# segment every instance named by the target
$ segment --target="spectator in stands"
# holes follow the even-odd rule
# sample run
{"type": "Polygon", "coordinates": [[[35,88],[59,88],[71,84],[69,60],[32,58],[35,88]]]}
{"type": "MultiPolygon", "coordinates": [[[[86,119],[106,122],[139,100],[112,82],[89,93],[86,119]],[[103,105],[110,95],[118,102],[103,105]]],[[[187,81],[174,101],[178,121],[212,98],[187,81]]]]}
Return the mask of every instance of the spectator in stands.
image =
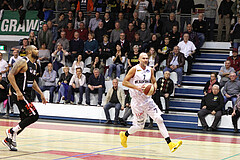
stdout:
{"type": "Polygon", "coordinates": [[[183,41],[179,42],[178,46],[179,46],[181,54],[182,53],[183,53],[188,63],[187,69],[187,73],[185,74],[190,75],[191,73],[192,65],[193,59],[194,61],[193,55],[195,52],[196,48],[194,44],[192,43],[194,42],[189,41],[189,34],[187,33],[186,32],[183,36],[183,41]]]}
{"type": "Polygon", "coordinates": [[[233,48],[232,52],[232,56],[230,56],[226,59],[229,60],[231,65],[229,66],[233,67],[238,77],[240,73],[239,74],[240,70],[240,58],[238,54],[238,49],[237,48],[233,48]]]}
{"type": "Polygon", "coordinates": [[[229,75],[232,73],[235,73],[235,71],[233,67],[231,67],[231,62],[230,60],[226,60],[225,63],[225,65],[221,67],[220,72],[219,70],[219,75],[221,78],[220,83],[220,87],[223,87],[227,81],[231,80],[230,79],[229,75]]]}
{"type": "Polygon", "coordinates": [[[224,105],[224,100],[222,95],[220,91],[219,93],[219,86],[217,85],[213,85],[212,90],[212,92],[207,94],[207,95],[203,97],[201,104],[201,108],[199,112],[198,111],[198,116],[202,125],[203,130],[206,131],[215,131],[220,120],[222,115],[222,111],[221,110],[224,105]],[[205,118],[208,114],[214,115],[215,117],[213,122],[210,128],[209,126],[208,126],[206,121],[205,118]]]}
{"type": "Polygon", "coordinates": [[[165,113],[168,113],[169,109],[170,95],[173,93],[174,85],[173,81],[170,78],[170,73],[169,71],[165,71],[164,73],[164,77],[158,79],[157,82],[157,87],[156,94],[154,94],[153,98],[157,105],[159,106],[160,110],[163,110],[163,107],[160,100],[160,97],[164,97],[165,101],[165,113]]]}
{"type": "Polygon", "coordinates": [[[8,63],[3,59],[3,55],[0,51],[0,72],[2,75],[2,79],[6,81],[7,81],[7,77],[6,74],[9,70],[9,68],[8,63]]]}
{"type": "Polygon", "coordinates": [[[157,51],[159,56],[159,65],[165,60],[167,60],[169,55],[173,48],[173,45],[169,43],[170,41],[169,37],[165,37],[164,40],[164,41],[159,47],[157,51]]]}
{"type": "Polygon", "coordinates": [[[191,22],[191,14],[195,12],[194,9],[194,0],[180,0],[178,4],[177,12],[179,12],[176,14],[180,14],[180,26],[181,24],[180,32],[183,33],[185,24],[186,21],[186,24],[190,24],[191,22]]]}
{"type": "Polygon", "coordinates": [[[120,125],[121,124],[125,126],[127,126],[127,122],[126,122],[128,118],[128,117],[132,115],[131,103],[131,99],[129,91],[127,89],[127,93],[125,99],[125,109],[124,114],[122,118],[119,118],[120,125]]]}
{"type": "Polygon", "coordinates": [[[74,36],[74,32],[77,30],[73,29],[73,25],[70,21],[67,25],[67,28],[64,29],[64,31],[66,34],[66,39],[69,41],[73,40],[74,36]]]}
{"type": "Polygon", "coordinates": [[[79,68],[81,68],[83,71],[84,67],[84,62],[82,60],[82,55],[78,55],[77,60],[74,61],[72,66],[71,69],[71,73],[74,74],[76,73],[76,69],[79,68]]]}
{"type": "Polygon", "coordinates": [[[160,14],[163,13],[164,13],[164,9],[166,4],[166,0],[159,0],[160,6],[159,10],[160,14]]]}
{"type": "Polygon", "coordinates": [[[19,51],[19,56],[23,57],[26,56],[26,50],[25,52],[27,45],[28,47],[28,39],[26,38],[25,37],[22,41],[22,45],[13,47],[11,50],[13,50],[18,49],[19,51]]]}
{"type": "Polygon", "coordinates": [[[239,97],[240,99],[239,95],[239,93],[237,99],[235,106],[233,108],[232,118],[232,122],[234,127],[234,133],[238,133],[238,127],[237,122],[240,116],[240,110],[239,97]]]}
{"type": "Polygon", "coordinates": [[[57,11],[69,11],[71,9],[70,6],[69,2],[66,0],[59,0],[57,6],[57,11]]]}
{"type": "Polygon", "coordinates": [[[222,92],[224,96],[224,104],[226,104],[230,99],[232,102],[232,106],[234,107],[236,103],[237,97],[237,96],[240,92],[240,81],[237,80],[236,77],[237,79],[236,73],[230,73],[229,78],[231,79],[225,83],[224,88],[222,92]]]}
{"type": "Polygon", "coordinates": [[[67,98],[67,93],[70,81],[73,75],[69,72],[69,68],[68,66],[64,66],[63,69],[64,74],[63,72],[60,77],[58,82],[57,83],[58,86],[56,87],[59,89],[55,89],[58,91],[58,98],[57,103],[60,103],[61,98],[63,100],[65,100],[66,96],[67,98]]]}
{"type": "Polygon", "coordinates": [[[161,18],[160,15],[161,14],[156,14],[154,19],[151,19],[151,23],[149,27],[149,29],[152,31],[150,32],[156,34],[160,37],[163,33],[162,34],[163,28],[163,23],[160,18],[161,18]]]}
{"type": "Polygon", "coordinates": [[[84,47],[84,59],[89,58],[87,57],[91,56],[93,60],[98,54],[98,42],[93,38],[95,37],[94,33],[89,32],[91,33],[88,34],[88,40],[85,42],[84,47]]]}
{"type": "Polygon", "coordinates": [[[182,80],[183,68],[185,63],[185,59],[184,54],[180,52],[180,48],[177,46],[176,45],[173,49],[173,52],[169,54],[169,56],[166,63],[167,66],[166,67],[163,71],[164,72],[166,71],[173,72],[173,71],[177,73],[177,83],[178,87],[181,87],[182,80]]]}
{"type": "Polygon", "coordinates": [[[52,58],[52,64],[50,65],[53,65],[53,69],[58,73],[58,70],[65,65],[65,56],[69,55],[68,54],[68,52],[67,51],[63,49],[63,45],[61,43],[57,43],[57,49],[51,54],[52,58]]]}
{"type": "Polygon", "coordinates": [[[157,35],[156,34],[152,34],[151,39],[149,42],[148,46],[148,50],[151,48],[149,47],[153,47],[155,51],[159,51],[158,50],[160,43],[160,42],[157,35]]]}
{"type": "Polygon", "coordinates": [[[135,31],[133,23],[130,22],[128,25],[128,27],[124,32],[126,36],[126,40],[130,43],[132,43],[134,40],[134,36],[136,31],[135,31]]]}
{"type": "Polygon", "coordinates": [[[64,30],[65,27],[66,29],[67,25],[67,21],[66,21],[64,13],[60,13],[59,16],[60,17],[57,17],[54,19],[52,21],[55,27],[56,25],[57,29],[58,33],[59,33],[64,30]]]}
{"type": "Polygon", "coordinates": [[[120,45],[121,47],[122,52],[125,56],[126,57],[127,57],[130,50],[130,46],[129,42],[125,39],[125,33],[120,33],[120,40],[116,41],[116,45],[120,45]]]}
{"type": "Polygon", "coordinates": [[[96,67],[97,69],[98,67],[100,74],[104,75],[104,72],[105,66],[103,62],[102,63],[97,55],[94,60],[93,62],[92,60],[90,72],[93,73],[93,71],[96,67]]]}
{"type": "MultiPolygon", "coordinates": [[[[69,42],[66,38],[66,32],[64,31],[62,31],[60,35],[62,37],[58,39],[56,43],[57,44],[61,43],[60,44],[62,45],[63,49],[64,50],[69,51],[69,42]]],[[[55,45],[55,51],[57,49],[58,45],[55,45]]]]}
{"type": "Polygon", "coordinates": [[[0,8],[0,9],[9,10],[10,10],[8,0],[0,0],[0,5],[1,3],[0,8]]]}
{"type": "MultiPolygon", "coordinates": [[[[193,42],[196,48],[199,49],[200,49],[200,45],[198,37],[197,32],[193,31],[192,25],[190,24],[188,24],[187,27],[187,31],[184,32],[183,35],[186,33],[188,33],[189,37],[189,41],[193,42]]],[[[202,42],[201,42],[202,44],[204,43],[202,42]]]]}
{"type": "Polygon", "coordinates": [[[104,42],[100,43],[99,48],[99,58],[103,60],[103,63],[106,63],[106,60],[110,57],[112,56],[113,51],[113,47],[112,43],[109,42],[109,40],[108,35],[103,35],[103,41],[104,42]]]}
{"type": "Polygon", "coordinates": [[[55,4],[54,0],[45,0],[43,5],[44,19],[46,21],[51,20],[53,16],[53,11],[55,11],[55,4]]]}
{"type": "Polygon", "coordinates": [[[95,14],[95,18],[91,18],[89,23],[88,30],[90,32],[94,32],[97,27],[98,27],[98,23],[103,20],[100,19],[100,13],[97,11],[95,14]]]}
{"type": "Polygon", "coordinates": [[[13,1],[14,0],[10,0],[8,1],[9,7],[9,9],[12,11],[18,11],[19,15],[19,24],[23,24],[23,20],[25,19],[26,11],[26,3],[23,3],[23,0],[13,1]]]}
{"type": "Polygon", "coordinates": [[[29,37],[28,40],[28,45],[33,45],[37,47],[38,46],[37,43],[37,37],[35,35],[34,31],[30,31],[29,37]]]}
{"type": "Polygon", "coordinates": [[[132,22],[134,26],[134,28],[136,31],[140,29],[141,27],[140,28],[142,21],[142,20],[138,18],[138,12],[134,12],[133,15],[133,19],[130,20],[130,22],[132,22]]]}
{"type": "Polygon", "coordinates": [[[172,29],[168,35],[170,39],[170,43],[174,46],[175,46],[179,43],[180,37],[180,32],[178,31],[178,27],[174,25],[172,28],[172,29]]]}
{"type": "Polygon", "coordinates": [[[46,48],[50,50],[52,49],[52,44],[53,38],[52,40],[53,36],[50,30],[48,30],[48,28],[47,24],[43,24],[42,29],[39,31],[37,41],[38,39],[38,48],[41,48],[42,44],[46,44],[46,48]]]}
{"type": "Polygon", "coordinates": [[[164,21],[163,28],[163,34],[167,35],[172,31],[173,27],[173,26],[177,26],[178,29],[179,27],[179,22],[177,21],[174,13],[170,13],[169,15],[169,19],[165,22],[164,21]]]}
{"type": "Polygon", "coordinates": [[[117,42],[120,38],[120,33],[123,33],[123,31],[120,27],[120,23],[119,22],[115,22],[115,29],[112,30],[110,37],[110,42],[112,43],[116,43],[116,40],[117,42]]]}
{"type": "Polygon", "coordinates": [[[209,93],[213,92],[212,91],[212,89],[213,85],[217,85],[220,86],[219,82],[217,80],[217,73],[211,73],[210,78],[210,80],[205,83],[207,84],[205,84],[203,92],[205,96],[209,93]]]}
{"type": "Polygon", "coordinates": [[[71,58],[71,62],[75,61],[75,60],[79,55],[83,55],[84,45],[83,39],[82,41],[79,37],[79,34],[76,30],[74,33],[74,39],[70,41],[70,45],[69,52],[71,58]]]}
{"type": "Polygon", "coordinates": [[[147,9],[149,13],[159,14],[160,10],[159,12],[160,5],[159,1],[155,0],[149,0],[149,4],[147,9]]]}
{"type": "Polygon", "coordinates": [[[103,75],[101,75],[98,68],[95,68],[92,75],[89,77],[88,84],[86,88],[86,104],[89,105],[90,105],[90,93],[98,94],[98,105],[96,106],[100,107],[102,103],[102,94],[104,93],[105,87],[105,80],[103,75]]]}
{"type": "Polygon", "coordinates": [[[148,10],[147,10],[149,5],[149,1],[145,0],[140,0],[136,2],[136,9],[138,12],[138,18],[145,22],[149,21],[148,20],[148,16],[149,16],[148,10]]]}
{"type": "Polygon", "coordinates": [[[218,7],[218,5],[217,0],[205,0],[205,5],[204,3],[205,10],[205,14],[204,12],[205,19],[207,23],[207,31],[210,27],[209,37],[208,35],[210,41],[213,41],[214,39],[214,33],[215,23],[216,15],[216,11],[218,7]]]}
{"type": "Polygon", "coordinates": [[[40,74],[41,72],[41,76],[42,74],[45,70],[45,68],[48,64],[50,60],[50,50],[46,48],[46,44],[44,42],[41,47],[40,49],[39,47],[39,54],[38,58],[40,62],[41,69],[40,74]]]}
{"type": "Polygon", "coordinates": [[[107,1],[102,0],[104,1],[100,0],[95,0],[94,5],[96,11],[101,12],[105,12],[106,8],[107,4],[106,6],[107,1]]]}
{"type": "Polygon", "coordinates": [[[131,51],[128,57],[127,62],[128,63],[127,72],[134,66],[138,64],[139,62],[138,57],[139,59],[139,54],[140,54],[138,45],[134,45],[136,46],[133,46],[133,52],[131,51]]]}
{"type": "Polygon", "coordinates": [[[149,60],[148,67],[149,65],[152,69],[153,67],[153,69],[156,74],[156,70],[157,72],[159,68],[159,57],[153,47],[152,46],[149,50],[148,54],[147,52],[149,60]]]}
{"type": "Polygon", "coordinates": [[[165,5],[164,8],[164,12],[167,13],[175,13],[175,12],[177,8],[177,4],[176,0],[167,0],[165,5]]]}
{"type": "Polygon", "coordinates": [[[9,68],[10,67],[13,67],[13,64],[19,60],[20,59],[21,59],[23,58],[19,56],[19,50],[15,49],[12,53],[13,55],[14,56],[10,57],[10,59],[8,63],[9,68]]]}
{"type": "Polygon", "coordinates": [[[1,72],[0,74],[0,96],[1,94],[0,99],[0,103],[4,102],[4,101],[9,98],[7,98],[8,92],[8,86],[7,88],[8,83],[3,79],[2,74],[1,72]]]}
{"type": "Polygon", "coordinates": [[[121,47],[121,46],[117,44],[116,47],[115,56],[112,56],[113,64],[112,63],[109,67],[108,76],[106,80],[110,80],[110,77],[112,77],[113,70],[117,69],[116,70],[116,79],[118,79],[119,81],[121,72],[124,68],[125,56],[123,52],[122,54],[121,47]]]}
{"type": "Polygon", "coordinates": [[[74,98],[74,92],[79,92],[79,98],[78,105],[81,105],[82,103],[83,98],[83,94],[85,90],[86,86],[86,78],[84,74],[82,74],[82,69],[80,68],[76,68],[76,74],[73,75],[70,81],[68,89],[67,98],[66,102],[64,103],[69,104],[67,103],[73,104],[74,100],[71,100],[71,99],[72,94],[74,98]]]}
{"type": "Polygon", "coordinates": [[[48,29],[52,34],[52,45],[56,45],[55,44],[57,40],[58,35],[57,30],[57,29],[54,25],[53,27],[52,21],[48,21],[47,24],[48,29]]]}
{"type": "Polygon", "coordinates": [[[142,50],[143,42],[140,38],[140,34],[137,32],[136,32],[134,37],[136,38],[134,40],[131,44],[131,48],[130,46],[131,52],[133,47],[133,46],[138,45],[140,53],[142,50]]]}
{"type": "Polygon", "coordinates": [[[86,23],[86,19],[83,12],[82,11],[78,11],[77,15],[75,19],[75,24],[74,29],[76,30],[80,28],[80,24],[82,21],[85,25],[86,23]]]}
{"type": "Polygon", "coordinates": [[[99,44],[103,41],[103,35],[107,34],[107,31],[105,27],[104,26],[103,22],[102,21],[98,23],[98,27],[96,28],[94,32],[95,36],[95,38],[99,44]]]}
{"type": "Polygon", "coordinates": [[[233,47],[237,49],[239,48],[240,44],[240,18],[238,18],[238,22],[234,25],[233,30],[230,32],[232,36],[231,36],[233,44],[233,47]]]}
{"type": "Polygon", "coordinates": [[[108,120],[104,123],[108,124],[112,124],[110,117],[109,109],[113,107],[115,108],[115,112],[114,125],[117,125],[118,123],[119,112],[124,109],[125,99],[125,95],[124,90],[120,87],[118,87],[118,81],[117,79],[113,79],[112,83],[113,85],[113,87],[108,90],[106,98],[106,104],[103,108],[106,116],[106,120],[108,120]]]}
{"type": "Polygon", "coordinates": [[[120,26],[120,27],[124,32],[127,28],[128,24],[128,20],[124,19],[124,15],[121,11],[118,15],[118,19],[117,22],[119,22],[120,26]]]}
{"type": "Polygon", "coordinates": [[[200,49],[203,45],[205,41],[205,37],[207,29],[207,24],[205,20],[203,18],[203,14],[200,13],[198,16],[198,19],[194,20],[193,25],[192,23],[193,31],[195,31],[196,32],[199,40],[199,47],[200,49]]]}
{"type": "Polygon", "coordinates": [[[140,38],[143,42],[142,48],[143,52],[145,50],[147,46],[149,41],[151,40],[151,36],[149,36],[151,32],[149,28],[148,30],[146,27],[146,23],[144,22],[142,22],[141,27],[141,29],[137,31],[139,33],[140,37],[140,38]]]}
{"type": "Polygon", "coordinates": [[[72,10],[68,11],[68,16],[66,22],[67,20],[67,24],[70,23],[72,23],[72,28],[74,29],[75,24],[75,20],[73,16],[73,12],[71,11],[72,10]]]}
{"type": "MultiPolygon", "coordinates": [[[[50,97],[49,102],[52,103],[53,103],[54,93],[56,85],[56,80],[57,74],[55,70],[53,70],[53,67],[52,63],[49,63],[46,70],[45,70],[43,74],[42,79],[44,83],[44,85],[40,87],[41,91],[44,92],[45,90],[49,90],[50,92],[50,97]]],[[[41,98],[40,94],[37,93],[37,96],[40,103],[42,101],[41,98]]]]}
{"type": "Polygon", "coordinates": [[[233,5],[233,1],[229,0],[222,0],[218,9],[219,24],[218,25],[218,32],[217,41],[222,41],[222,31],[224,24],[226,28],[225,42],[226,40],[228,43],[230,36],[229,38],[231,24],[231,20],[233,15],[233,13],[231,9],[232,5],[233,5]]]}
{"type": "Polygon", "coordinates": [[[104,27],[107,31],[107,35],[110,36],[112,31],[114,28],[114,22],[110,17],[110,13],[109,12],[105,12],[104,17],[103,24],[104,22],[104,27]]]}
{"type": "Polygon", "coordinates": [[[85,27],[85,24],[82,22],[80,22],[79,29],[77,31],[79,34],[79,38],[83,40],[85,42],[88,38],[88,31],[85,27]]]}
{"type": "Polygon", "coordinates": [[[27,10],[33,10],[38,11],[40,6],[39,2],[36,0],[29,0],[29,1],[27,5],[27,10]]]}

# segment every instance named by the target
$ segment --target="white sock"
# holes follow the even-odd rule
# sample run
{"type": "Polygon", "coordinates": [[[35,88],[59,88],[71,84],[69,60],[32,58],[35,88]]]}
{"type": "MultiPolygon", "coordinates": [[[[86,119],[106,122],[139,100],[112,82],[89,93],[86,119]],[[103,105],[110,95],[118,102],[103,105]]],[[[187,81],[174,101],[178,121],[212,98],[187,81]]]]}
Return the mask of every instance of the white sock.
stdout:
{"type": "Polygon", "coordinates": [[[16,133],[20,130],[21,130],[20,126],[18,125],[15,127],[13,127],[13,131],[16,133]]]}

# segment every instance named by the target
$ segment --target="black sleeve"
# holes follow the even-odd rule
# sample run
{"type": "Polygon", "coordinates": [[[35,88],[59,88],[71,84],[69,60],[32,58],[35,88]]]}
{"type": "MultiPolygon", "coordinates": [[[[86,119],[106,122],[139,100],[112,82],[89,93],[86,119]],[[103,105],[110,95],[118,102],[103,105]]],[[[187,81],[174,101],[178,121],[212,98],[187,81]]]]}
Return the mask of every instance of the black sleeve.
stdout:
{"type": "Polygon", "coordinates": [[[217,108],[216,107],[215,111],[221,111],[224,106],[224,99],[221,93],[219,93],[219,104],[217,108]]]}
{"type": "Polygon", "coordinates": [[[203,97],[201,103],[200,109],[202,109],[203,106],[206,106],[206,101],[207,95],[203,97]]]}
{"type": "Polygon", "coordinates": [[[169,96],[173,93],[174,85],[173,81],[171,80],[169,87],[169,96]]]}

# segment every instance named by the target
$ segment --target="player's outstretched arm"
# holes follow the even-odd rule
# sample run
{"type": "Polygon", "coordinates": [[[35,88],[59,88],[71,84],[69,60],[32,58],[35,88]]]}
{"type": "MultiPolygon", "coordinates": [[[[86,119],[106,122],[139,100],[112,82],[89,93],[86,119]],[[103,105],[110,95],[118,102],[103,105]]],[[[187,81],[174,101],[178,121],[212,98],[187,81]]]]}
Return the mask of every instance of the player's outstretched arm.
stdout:
{"type": "Polygon", "coordinates": [[[42,103],[45,104],[47,103],[46,99],[45,99],[44,95],[38,85],[36,81],[34,80],[32,88],[41,95],[42,103]]]}
{"type": "Polygon", "coordinates": [[[122,85],[130,88],[139,90],[141,93],[142,91],[141,87],[139,87],[129,82],[131,78],[133,78],[135,74],[136,70],[136,68],[134,67],[132,67],[127,74],[124,79],[122,83],[122,85]]]}
{"type": "Polygon", "coordinates": [[[26,60],[22,59],[19,60],[15,63],[14,63],[13,67],[9,73],[8,75],[8,79],[12,86],[16,92],[17,96],[17,100],[23,100],[23,95],[20,90],[16,83],[15,76],[17,74],[20,72],[21,72],[22,69],[27,66],[26,60]]]}

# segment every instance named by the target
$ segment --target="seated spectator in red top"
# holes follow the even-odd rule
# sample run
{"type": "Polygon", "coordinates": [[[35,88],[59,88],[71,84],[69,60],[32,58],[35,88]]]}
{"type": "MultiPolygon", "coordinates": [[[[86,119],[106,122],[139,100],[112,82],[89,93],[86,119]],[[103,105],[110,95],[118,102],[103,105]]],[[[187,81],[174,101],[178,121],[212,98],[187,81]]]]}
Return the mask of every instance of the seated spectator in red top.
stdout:
{"type": "Polygon", "coordinates": [[[231,65],[229,66],[233,67],[237,75],[239,75],[240,71],[240,58],[238,54],[238,49],[236,48],[234,48],[232,52],[232,56],[230,56],[226,59],[229,60],[231,63],[231,65]]]}
{"type": "Polygon", "coordinates": [[[70,41],[74,38],[74,32],[77,30],[73,29],[73,24],[70,22],[69,22],[66,29],[63,30],[66,32],[66,39],[70,41]]]}
{"type": "Polygon", "coordinates": [[[85,27],[85,24],[82,22],[80,22],[79,29],[77,31],[79,34],[79,38],[83,40],[84,41],[86,41],[88,38],[88,31],[85,27]]]}
{"type": "Polygon", "coordinates": [[[129,23],[128,26],[128,30],[127,28],[124,32],[126,35],[126,40],[131,43],[132,42],[134,41],[135,32],[136,32],[134,28],[134,27],[133,23],[129,23]]]}
{"type": "Polygon", "coordinates": [[[206,83],[203,91],[205,96],[209,93],[213,92],[212,91],[213,84],[214,86],[215,84],[219,86],[220,86],[219,82],[217,80],[217,73],[211,73],[210,78],[212,78],[208,81],[206,83]]]}

